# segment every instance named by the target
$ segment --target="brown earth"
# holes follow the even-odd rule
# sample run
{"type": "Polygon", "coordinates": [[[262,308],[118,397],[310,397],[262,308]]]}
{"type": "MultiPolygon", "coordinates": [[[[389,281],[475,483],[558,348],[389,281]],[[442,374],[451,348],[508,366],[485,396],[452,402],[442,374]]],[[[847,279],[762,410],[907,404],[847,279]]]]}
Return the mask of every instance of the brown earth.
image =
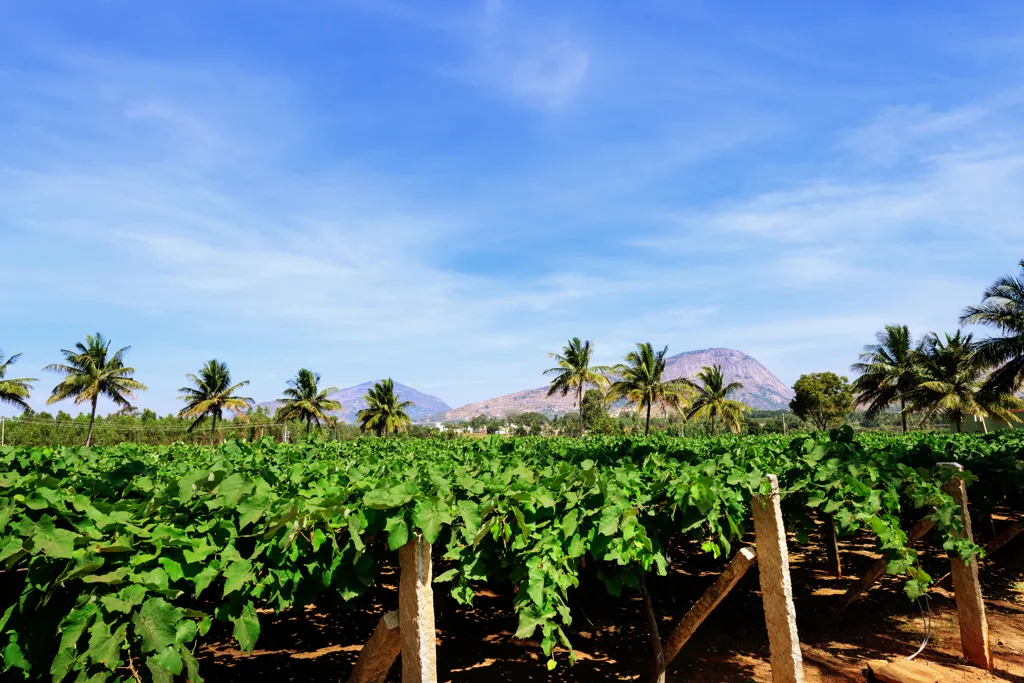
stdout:
{"type": "MultiPolygon", "coordinates": [[[[475,603],[470,609],[456,604],[441,584],[435,584],[439,681],[477,683],[500,681],[644,681],[651,657],[642,601],[637,593],[611,599],[597,582],[586,576],[570,601],[575,621],[568,634],[580,662],[570,667],[565,651],[558,653],[559,666],[549,673],[538,642],[515,640],[516,623],[508,584],[479,586],[475,603]]],[[[868,659],[898,660],[914,653],[922,639],[923,620],[917,606],[903,595],[901,581],[887,576],[834,623],[826,626],[820,620],[837,598],[873,560],[873,541],[865,535],[842,541],[845,578],[835,579],[826,572],[823,550],[815,543],[799,546],[791,539],[791,568],[807,682],[864,681],[868,659]]],[[[382,613],[397,607],[397,574],[388,568],[378,584],[351,609],[309,607],[280,614],[261,613],[263,631],[256,650],[251,656],[236,651],[227,625],[217,625],[197,654],[207,681],[246,681],[270,679],[283,681],[344,680],[382,613]]],[[[989,674],[962,664],[954,598],[950,592],[934,587],[930,596],[931,640],[917,660],[939,671],[941,680],[953,683],[1024,682],[1024,541],[1019,538],[981,565],[996,672],[989,674]]],[[[669,668],[668,682],[770,682],[767,640],[755,566],[707,619],[669,668]]],[[[676,547],[672,555],[686,560],[667,576],[649,580],[663,638],[720,571],[722,564],[688,547],[676,547]]],[[[934,577],[945,573],[949,562],[938,552],[928,550],[923,565],[934,577]]],[[[387,681],[400,681],[400,665],[394,665],[387,681]]],[[[445,570],[439,562],[435,574],[445,570]]]]}

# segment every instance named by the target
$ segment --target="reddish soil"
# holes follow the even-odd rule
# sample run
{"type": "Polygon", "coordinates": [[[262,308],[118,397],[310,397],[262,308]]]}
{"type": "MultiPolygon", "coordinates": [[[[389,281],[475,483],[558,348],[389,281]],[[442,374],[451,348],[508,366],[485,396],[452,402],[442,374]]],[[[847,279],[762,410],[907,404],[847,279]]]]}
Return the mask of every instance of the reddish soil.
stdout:
{"type": "MultiPolygon", "coordinates": [[[[549,673],[537,641],[518,641],[509,585],[480,585],[473,608],[462,607],[451,599],[445,586],[435,584],[439,681],[489,683],[496,681],[644,681],[651,657],[642,601],[637,593],[617,599],[607,597],[599,584],[585,577],[571,604],[575,621],[568,634],[580,661],[571,667],[564,652],[558,653],[559,666],[549,673]]],[[[873,540],[867,536],[841,540],[845,577],[839,580],[826,573],[824,552],[815,542],[800,546],[791,538],[791,568],[807,682],[864,681],[868,659],[900,660],[916,651],[922,639],[923,620],[917,606],[904,596],[901,581],[886,577],[830,626],[821,621],[836,599],[873,560],[873,540]]],[[[367,595],[348,608],[318,608],[261,614],[262,630],[257,649],[251,656],[236,651],[227,625],[216,625],[197,655],[207,681],[246,681],[268,679],[283,681],[346,680],[361,648],[383,612],[397,608],[397,574],[389,569],[367,595]]],[[[938,587],[930,596],[931,640],[918,659],[941,672],[941,680],[956,683],[992,681],[1024,682],[1024,535],[981,564],[996,671],[988,673],[962,665],[954,595],[938,587]]],[[[668,682],[769,682],[768,646],[755,566],[707,619],[669,668],[668,682]]],[[[686,566],[649,582],[664,637],[717,575],[723,563],[678,547],[674,555],[686,558],[686,566]]],[[[945,573],[950,565],[942,554],[927,549],[924,568],[937,577],[945,573]]],[[[400,664],[395,664],[387,681],[400,681],[400,664]]]]}

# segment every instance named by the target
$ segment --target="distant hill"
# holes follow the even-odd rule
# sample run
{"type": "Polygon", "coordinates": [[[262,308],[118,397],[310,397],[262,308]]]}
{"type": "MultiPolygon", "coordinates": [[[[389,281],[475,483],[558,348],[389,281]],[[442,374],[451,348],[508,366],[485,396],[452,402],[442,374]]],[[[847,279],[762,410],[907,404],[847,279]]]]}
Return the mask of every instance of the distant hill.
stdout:
{"type": "MultiPolygon", "coordinates": [[[[415,406],[407,411],[414,421],[418,421],[432,415],[447,411],[452,408],[438,397],[423,393],[411,387],[395,382],[395,390],[403,401],[408,400],[415,402],[415,406]]],[[[329,396],[333,399],[339,401],[342,405],[342,411],[333,414],[340,417],[342,421],[351,423],[355,422],[357,413],[366,407],[366,403],[363,397],[374,384],[373,380],[361,384],[341,389],[329,396]]],[[[276,401],[260,403],[272,414],[276,411],[280,404],[276,401]]]]}
{"type": "MultiPolygon", "coordinates": [[[[727,382],[738,381],[744,385],[743,389],[731,396],[757,409],[776,409],[786,407],[793,396],[793,392],[755,358],[738,350],[719,348],[682,352],[668,358],[665,377],[669,379],[684,377],[693,377],[705,366],[716,364],[721,366],[727,382]]],[[[433,416],[437,420],[450,421],[468,420],[477,415],[500,417],[519,412],[539,412],[551,416],[559,415],[574,409],[574,396],[547,396],[548,386],[506,395],[467,405],[433,416]]]]}

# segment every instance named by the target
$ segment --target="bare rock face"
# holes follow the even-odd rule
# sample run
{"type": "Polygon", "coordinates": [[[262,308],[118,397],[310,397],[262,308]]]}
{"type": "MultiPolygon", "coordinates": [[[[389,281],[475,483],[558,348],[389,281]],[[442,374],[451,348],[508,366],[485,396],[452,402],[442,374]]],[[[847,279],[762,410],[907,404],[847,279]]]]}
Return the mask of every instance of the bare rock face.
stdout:
{"type": "MultiPolygon", "coordinates": [[[[717,364],[721,366],[727,382],[740,381],[745,387],[729,396],[757,409],[773,409],[786,408],[794,393],[764,366],[750,355],[737,350],[721,348],[685,352],[667,358],[666,379],[686,377],[693,378],[703,367],[717,364]]],[[[502,396],[450,410],[434,417],[444,421],[456,421],[467,420],[478,415],[501,418],[511,414],[525,412],[539,412],[550,416],[559,415],[577,409],[574,396],[547,395],[548,387],[539,387],[502,396]]]]}

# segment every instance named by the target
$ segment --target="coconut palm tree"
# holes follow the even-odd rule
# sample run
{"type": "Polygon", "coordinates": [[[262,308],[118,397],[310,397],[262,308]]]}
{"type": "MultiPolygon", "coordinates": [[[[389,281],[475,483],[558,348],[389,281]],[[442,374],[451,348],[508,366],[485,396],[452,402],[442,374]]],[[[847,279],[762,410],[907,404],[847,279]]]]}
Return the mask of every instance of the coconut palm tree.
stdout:
{"type": "Polygon", "coordinates": [[[990,391],[996,393],[1018,391],[1024,383],[1024,260],[1020,261],[1021,277],[1003,276],[996,280],[983,294],[982,302],[977,306],[966,307],[960,318],[961,325],[980,324],[994,327],[1001,335],[977,341],[977,354],[994,369],[989,379],[990,391]]]}
{"type": "Polygon", "coordinates": [[[998,390],[997,386],[988,381],[990,364],[971,334],[964,335],[959,331],[954,335],[946,334],[944,340],[933,333],[924,338],[919,355],[919,362],[922,376],[918,391],[911,396],[910,408],[922,411],[928,420],[940,414],[954,424],[957,432],[961,432],[965,416],[972,415],[984,419],[992,415],[1013,423],[1021,421],[1010,410],[1024,405],[1012,392],[998,390]]]}
{"type": "Polygon", "coordinates": [[[340,411],[342,407],[341,403],[328,397],[338,390],[337,386],[319,390],[320,375],[304,368],[299,370],[296,378],[289,380],[283,397],[278,400],[283,404],[277,411],[275,417],[279,421],[298,419],[306,423],[306,434],[308,435],[314,421],[320,430],[322,420],[328,422],[332,419],[327,415],[327,411],[340,411]]]}
{"type": "Polygon", "coordinates": [[[212,419],[211,432],[211,444],[215,443],[217,422],[222,419],[225,409],[240,415],[254,403],[253,399],[234,395],[237,390],[249,384],[247,380],[233,384],[227,364],[212,358],[200,370],[198,374],[188,374],[187,378],[195,385],[180,388],[179,400],[185,401],[185,405],[179,413],[180,418],[195,419],[187,431],[191,432],[208,417],[212,419]]]}
{"type": "Polygon", "coordinates": [[[32,411],[27,402],[27,400],[33,387],[31,383],[39,380],[33,378],[6,378],[7,370],[20,359],[21,354],[16,354],[10,357],[5,362],[2,352],[0,352],[0,403],[7,403],[18,407],[25,411],[32,411]]]}
{"type": "Polygon", "coordinates": [[[405,431],[411,423],[411,419],[405,410],[416,405],[410,401],[401,401],[399,395],[395,392],[393,379],[388,378],[375,383],[373,387],[365,394],[364,399],[367,404],[366,408],[358,412],[357,419],[363,432],[373,432],[378,436],[405,431]]]}
{"type": "Polygon", "coordinates": [[[715,364],[709,367],[705,365],[695,379],[701,383],[689,382],[698,392],[687,414],[687,419],[705,420],[709,421],[711,434],[715,433],[716,419],[720,418],[723,424],[734,432],[739,432],[744,414],[749,408],[745,403],[727,398],[729,393],[743,388],[743,384],[739,382],[725,383],[720,364],[715,364]]]}
{"type": "Polygon", "coordinates": [[[693,388],[686,379],[664,380],[663,377],[666,366],[665,357],[668,347],[656,352],[649,342],[636,343],[636,349],[627,354],[624,362],[611,369],[621,379],[611,384],[606,394],[606,400],[610,402],[624,397],[631,405],[635,405],[638,413],[646,411],[645,428],[645,435],[649,433],[651,410],[653,405],[660,402],[673,407],[680,411],[689,406],[689,398],[693,388]]]}
{"type": "Polygon", "coordinates": [[[858,404],[866,407],[867,416],[872,417],[894,404],[899,404],[903,434],[907,432],[907,402],[919,385],[920,375],[917,361],[919,356],[908,327],[904,325],[889,325],[876,334],[877,344],[866,345],[857,362],[851,366],[851,370],[860,374],[853,385],[858,404]]]}
{"type": "Polygon", "coordinates": [[[593,348],[590,340],[582,341],[577,337],[573,337],[563,349],[561,354],[549,353],[549,357],[554,358],[558,365],[545,371],[544,375],[556,375],[552,381],[547,395],[551,396],[558,392],[565,396],[572,392],[575,396],[575,404],[579,410],[580,419],[579,436],[583,435],[583,396],[586,385],[592,385],[600,389],[607,389],[611,383],[602,373],[610,372],[609,368],[600,366],[590,367],[593,348]]]}
{"type": "Polygon", "coordinates": [[[146,386],[134,379],[135,369],[124,365],[124,358],[131,347],[124,347],[110,354],[110,340],[105,339],[100,333],[86,336],[85,343],[78,342],[72,350],[61,349],[66,363],[47,365],[44,370],[64,375],[65,379],[54,388],[46,404],[51,404],[70,398],[77,404],[90,403],[91,408],[86,447],[91,446],[98,400],[101,396],[110,400],[120,409],[132,408],[129,399],[138,398],[134,392],[147,390],[146,386]]]}

